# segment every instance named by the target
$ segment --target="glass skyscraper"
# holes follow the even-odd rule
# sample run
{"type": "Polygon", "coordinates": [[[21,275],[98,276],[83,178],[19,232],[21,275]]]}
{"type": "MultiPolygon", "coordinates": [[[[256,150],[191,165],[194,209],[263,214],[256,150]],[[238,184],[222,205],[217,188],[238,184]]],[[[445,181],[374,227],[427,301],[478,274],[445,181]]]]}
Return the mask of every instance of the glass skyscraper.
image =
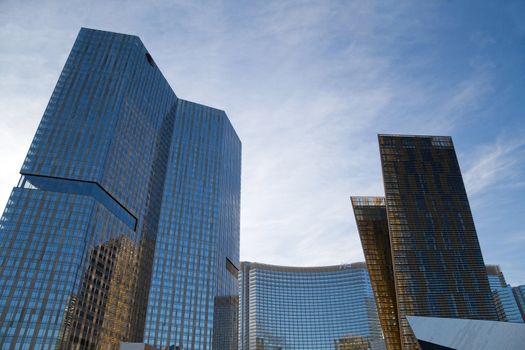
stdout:
{"type": "Polygon", "coordinates": [[[501,321],[520,323],[524,322],[516,299],[511,286],[507,284],[503,274],[499,266],[497,265],[486,265],[486,269],[490,286],[495,304],[498,318],[501,321]]]}
{"type": "Polygon", "coordinates": [[[287,267],[248,262],[241,262],[240,287],[239,350],[332,350],[369,349],[371,342],[381,339],[381,331],[367,268],[364,263],[321,267],[287,267]]]}
{"type": "Polygon", "coordinates": [[[525,321],[525,285],[520,285],[522,286],[512,287],[512,290],[517,304],[521,314],[523,320],[525,321]]]}
{"type": "MultiPolygon", "coordinates": [[[[391,286],[386,286],[387,294],[376,290],[376,298],[383,298],[387,306],[385,310],[390,313],[391,307],[395,300],[402,349],[418,349],[417,342],[412,335],[405,315],[497,320],[495,309],[475,228],[455,151],[450,137],[421,136],[379,135],[379,141],[385,193],[384,206],[388,228],[388,241],[385,237],[384,215],[380,225],[370,226],[370,210],[383,204],[379,201],[371,206],[356,197],[353,201],[355,214],[367,264],[371,266],[378,264],[383,266],[380,271],[391,274],[387,281],[371,282],[377,286],[394,281],[395,296],[391,296],[391,286]],[[391,251],[388,259],[377,255],[379,250],[391,251]],[[369,207],[363,212],[361,207],[363,202],[369,207]],[[372,241],[373,237],[381,237],[377,243],[372,241]]],[[[371,274],[372,279],[379,278],[380,274],[371,274]]]]}
{"type": "MultiPolygon", "coordinates": [[[[157,346],[178,346],[182,349],[210,349],[215,338],[214,349],[230,350],[229,336],[223,336],[213,331],[214,319],[214,309],[220,310],[219,315],[225,315],[224,308],[229,308],[233,318],[237,307],[234,297],[238,295],[237,277],[239,264],[240,162],[240,143],[224,112],[192,103],[179,100],[174,126],[174,131],[164,190],[155,250],[152,281],[146,320],[145,343],[157,346]]],[[[215,325],[224,330],[227,322],[235,322],[232,318],[216,320],[215,325]]]]}
{"type": "Polygon", "coordinates": [[[493,290],[499,288],[503,288],[507,286],[507,284],[503,274],[499,265],[486,265],[487,277],[488,277],[489,285],[492,291],[493,290]]]}
{"type": "Polygon", "coordinates": [[[389,350],[400,350],[401,348],[394,278],[392,271],[392,259],[390,245],[390,241],[385,201],[383,197],[353,197],[351,198],[359,233],[365,256],[373,290],[375,294],[375,299],[385,342],[389,350]]]}
{"type": "MultiPolygon", "coordinates": [[[[225,113],[219,110],[179,99],[172,90],[138,37],[82,28],[77,38],[46,109],[22,167],[20,181],[13,190],[0,221],[0,348],[5,349],[83,349],[118,348],[120,341],[145,342],[159,346],[172,346],[187,349],[211,349],[215,310],[221,298],[238,296],[237,269],[239,262],[239,211],[241,144],[225,113]]],[[[223,349],[220,344],[222,337],[218,333],[216,348],[223,349]]],[[[223,318],[223,322],[236,322],[233,318],[223,318]]]]}

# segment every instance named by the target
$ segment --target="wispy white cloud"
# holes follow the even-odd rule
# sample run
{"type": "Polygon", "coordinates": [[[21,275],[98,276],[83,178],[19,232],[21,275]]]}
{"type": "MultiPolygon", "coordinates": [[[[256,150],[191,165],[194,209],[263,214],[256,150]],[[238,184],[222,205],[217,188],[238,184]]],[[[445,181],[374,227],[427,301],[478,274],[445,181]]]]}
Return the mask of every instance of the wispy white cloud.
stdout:
{"type": "Polygon", "coordinates": [[[469,160],[464,176],[465,185],[469,195],[473,196],[487,190],[492,186],[504,184],[502,185],[520,186],[522,183],[521,179],[524,174],[523,163],[523,159],[525,159],[525,134],[521,132],[518,136],[508,137],[500,137],[496,141],[478,146],[476,150],[469,155],[469,160]]]}
{"type": "MultiPolygon", "coordinates": [[[[439,62],[435,54],[447,49],[447,42],[440,42],[435,29],[458,25],[451,16],[437,16],[442,5],[427,3],[418,4],[373,2],[276,1],[243,3],[223,1],[204,2],[182,1],[118,2],[114,1],[24,2],[6,0],[0,3],[0,102],[2,109],[0,122],[3,170],[0,177],[0,203],[5,203],[32,137],[79,27],[84,26],[139,35],[178,95],[186,99],[225,109],[243,142],[243,153],[241,258],[250,260],[291,265],[332,264],[363,259],[349,199],[349,195],[379,195],[383,194],[376,134],[384,132],[424,134],[450,134],[467,125],[495,91],[491,64],[485,58],[465,52],[465,69],[445,76],[442,71],[431,68],[439,62]]],[[[510,176],[523,149],[518,141],[499,140],[495,145],[480,149],[464,175],[471,194],[480,193],[496,183],[502,172],[510,176]]],[[[466,36],[470,40],[491,45],[496,39],[481,33],[466,36]]]]}

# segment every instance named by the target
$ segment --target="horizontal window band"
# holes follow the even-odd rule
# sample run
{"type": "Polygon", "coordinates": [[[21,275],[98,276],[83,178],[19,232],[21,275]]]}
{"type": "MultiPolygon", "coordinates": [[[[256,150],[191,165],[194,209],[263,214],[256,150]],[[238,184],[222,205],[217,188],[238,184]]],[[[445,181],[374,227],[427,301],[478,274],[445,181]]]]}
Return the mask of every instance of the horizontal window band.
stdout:
{"type": "Polygon", "coordinates": [[[108,210],[119,219],[133,230],[136,230],[137,219],[121,204],[97,183],[95,182],[37,175],[22,174],[17,187],[31,189],[38,189],[46,191],[88,196],[92,197],[104,206],[108,210]]]}

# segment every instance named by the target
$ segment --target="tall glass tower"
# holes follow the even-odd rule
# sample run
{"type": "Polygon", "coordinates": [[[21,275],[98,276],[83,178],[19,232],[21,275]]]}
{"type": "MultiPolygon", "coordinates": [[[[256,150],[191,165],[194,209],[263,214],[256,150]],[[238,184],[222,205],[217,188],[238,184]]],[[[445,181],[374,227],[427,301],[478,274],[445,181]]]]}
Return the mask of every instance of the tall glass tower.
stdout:
{"type": "Polygon", "coordinates": [[[375,294],[375,299],[386,346],[390,350],[400,350],[401,348],[394,277],[393,273],[391,249],[385,201],[384,197],[352,197],[351,199],[361,241],[365,255],[370,276],[371,284],[375,294]]]}
{"type": "Polygon", "coordinates": [[[149,342],[159,346],[178,346],[185,349],[211,349],[215,304],[220,297],[237,295],[237,271],[239,251],[240,141],[223,111],[178,99],[138,37],[82,28],[77,38],[46,109],[21,170],[21,179],[13,190],[0,222],[0,348],[5,349],[83,349],[118,348],[120,341],[149,342]]]}
{"type": "MultiPolygon", "coordinates": [[[[454,147],[450,137],[422,136],[378,135],[385,191],[383,223],[375,226],[369,226],[373,207],[383,207],[379,200],[372,206],[367,200],[353,199],[354,210],[363,247],[368,265],[384,265],[379,271],[392,274],[386,281],[371,282],[378,286],[387,281],[394,281],[395,297],[386,292],[381,296],[388,305],[387,312],[395,301],[402,349],[419,349],[417,341],[412,334],[405,316],[426,316],[488,320],[498,320],[475,228],[454,147]],[[390,250],[390,255],[387,260],[376,253],[381,250],[390,250]],[[389,239],[385,239],[384,213],[387,220],[389,239]]],[[[371,279],[380,278],[381,274],[371,274],[371,279]]],[[[381,298],[380,290],[376,290],[376,298],[381,298]]],[[[389,348],[398,348],[394,344],[389,348]]]]}
{"type": "Polygon", "coordinates": [[[237,279],[239,262],[240,184],[240,143],[224,112],[185,101],[179,100],[174,125],[174,131],[165,183],[154,257],[152,281],[146,320],[145,342],[157,347],[172,346],[182,349],[211,349],[214,340],[213,349],[230,350],[234,345],[229,341],[237,336],[231,332],[235,327],[237,307],[235,300],[238,293],[237,279]],[[219,318],[214,320],[215,310],[219,318]]]}

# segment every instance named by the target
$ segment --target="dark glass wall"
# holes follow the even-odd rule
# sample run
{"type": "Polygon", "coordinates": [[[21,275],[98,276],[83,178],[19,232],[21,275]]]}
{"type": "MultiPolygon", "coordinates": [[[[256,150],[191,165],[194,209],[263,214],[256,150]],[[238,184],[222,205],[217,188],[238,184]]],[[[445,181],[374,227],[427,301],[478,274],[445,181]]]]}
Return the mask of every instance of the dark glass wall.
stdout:
{"type": "Polygon", "coordinates": [[[417,348],[404,315],[498,320],[495,309],[474,224],[455,151],[450,137],[379,135],[379,141],[392,255],[392,262],[396,288],[396,296],[400,321],[401,337],[404,349],[417,348]]]}
{"type": "Polygon", "coordinates": [[[522,286],[513,287],[512,290],[517,304],[521,315],[524,322],[525,322],[525,285],[520,285],[522,286]]]}
{"type": "Polygon", "coordinates": [[[213,349],[236,350],[238,349],[238,333],[239,329],[238,325],[239,309],[239,295],[229,296],[216,297],[214,301],[213,345],[213,349]]]}

